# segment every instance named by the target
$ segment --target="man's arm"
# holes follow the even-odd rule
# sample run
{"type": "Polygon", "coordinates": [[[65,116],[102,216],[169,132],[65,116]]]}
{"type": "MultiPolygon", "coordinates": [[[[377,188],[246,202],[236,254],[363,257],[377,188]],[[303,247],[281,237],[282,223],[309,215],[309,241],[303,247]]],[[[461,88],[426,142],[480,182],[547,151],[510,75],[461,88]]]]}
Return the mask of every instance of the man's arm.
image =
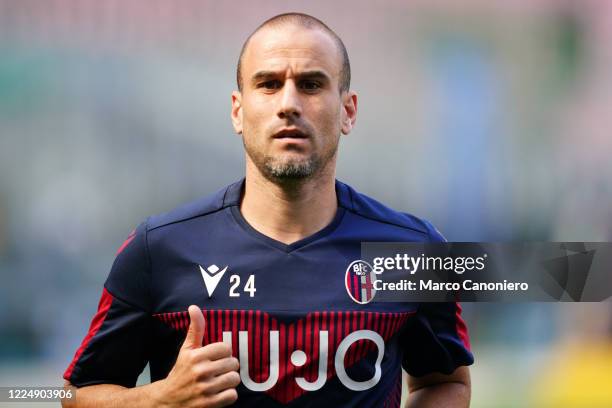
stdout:
{"type": "MultiPolygon", "coordinates": [[[[170,393],[164,392],[164,379],[153,383],[132,388],[128,388],[117,385],[107,384],[102,384],[83,387],[76,389],[76,399],[62,401],[62,408],[121,408],[128,407],[133,408],[172,407],[176,406],[187,407],[224,407],[236,401],[237,397],[235,389],[231,388],[225,390],[220,393],[208,396],[202,394],[199,399],[189,400],[185,399],[178,404],[172,397],[170,393]]],[[[65,382],[65,388],[72,387],[69,382],[65,382]]]]}
{"type": "Polygon", "coordinates": [[[464,408],[469,407],[471,395],[471,385],[469,368],[465,366],[459,366],[452,374],[447,375],[436,373],[430,374],[420,377],[408,376],[408,383],[409,395],[407,401],[406,408],[414,407],[425,408],[431,407],[444,408],[464,408]]]}
{"type": "Polygon", "coordinates": [[[102,384],[89,386],[78,388],[73,388],[71,384],[66,381],[63,387],[66,389],[70,388],[77,397],[70,400],[62,400],[62,408],[70,408],[101,407],[116,408],[129,406],[134,408],[159,406],[159,402],[156,393],[159,383],[154,383],[133,388],[128,388],[117,385],[107,384],[102,384]]]}

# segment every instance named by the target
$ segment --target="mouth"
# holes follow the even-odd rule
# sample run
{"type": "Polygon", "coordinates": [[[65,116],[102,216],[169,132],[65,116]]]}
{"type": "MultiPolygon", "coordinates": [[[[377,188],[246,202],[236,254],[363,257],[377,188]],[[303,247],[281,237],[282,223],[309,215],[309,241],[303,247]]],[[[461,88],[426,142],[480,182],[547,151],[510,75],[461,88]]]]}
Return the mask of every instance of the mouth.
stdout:
{"type": "Polygon", "coordinates": [[[309,136],[304,132],[299,129],[295,128],[287,128],[279,131],[274,134],[273,137],[275,139],[307,139],[309,136]]]}

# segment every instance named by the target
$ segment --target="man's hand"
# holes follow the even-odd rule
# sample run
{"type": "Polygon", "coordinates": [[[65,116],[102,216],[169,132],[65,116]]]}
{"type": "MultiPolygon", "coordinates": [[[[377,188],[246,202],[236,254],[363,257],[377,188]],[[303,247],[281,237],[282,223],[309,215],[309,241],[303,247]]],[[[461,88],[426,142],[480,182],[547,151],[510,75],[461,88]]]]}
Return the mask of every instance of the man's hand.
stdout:
{"type": "Polygon", "coordinates": [[[221,342],[213,343],[202,347],[202,343],[206,322],[200,309],[193,305],[189,307],[190,325],[185,339],[174,366],[166,379],[161,381],[156,393],[158,401],[161,405],[169,407],[223,407],[231,404],[237,400],[237,393],[235,388],[240,382],[240,377],[238,373],[239,363],[237,359],[232,356],[231,346],[221,342]]]}

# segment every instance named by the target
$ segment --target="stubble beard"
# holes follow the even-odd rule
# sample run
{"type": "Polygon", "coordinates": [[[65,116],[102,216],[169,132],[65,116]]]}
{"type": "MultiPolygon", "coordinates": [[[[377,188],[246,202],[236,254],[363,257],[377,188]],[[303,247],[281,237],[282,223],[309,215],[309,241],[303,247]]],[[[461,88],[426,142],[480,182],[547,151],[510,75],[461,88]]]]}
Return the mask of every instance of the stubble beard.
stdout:
{"type": "Polygon", "coordinates": [[[243,143],[248,156],[263,176],[270,181],[282,185],[289,185],[300,184],[317,177],[335,155],[338,147],[337,143],[331,150],[323,155],[313,154],[306,158],[279,157],[265,154],[246,144],[243,138],[243,143]]]}
{"type": "Polygon", "coordinates": [[[273,179],[277,181],[297,181],[307,179],[311,177],[320,169],[321,165],[320,157],[314,155],[305,159],[289,159],[277,158],[270,156],[264,156],[263,163],[260,169],[269,179],[273,179]]]}

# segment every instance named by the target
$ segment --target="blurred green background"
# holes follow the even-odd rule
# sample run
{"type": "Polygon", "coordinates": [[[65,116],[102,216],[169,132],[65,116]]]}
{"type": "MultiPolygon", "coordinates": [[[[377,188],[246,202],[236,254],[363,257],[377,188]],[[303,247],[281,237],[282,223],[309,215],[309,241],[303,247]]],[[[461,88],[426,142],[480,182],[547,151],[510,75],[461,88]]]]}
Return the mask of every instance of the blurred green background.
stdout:
{"type": "MultiPolygon", "coordinates": [[[[239,178],[244,170],[242,145],[230,125],[230,92],[235,89],[235,66],[242,42],[265,18],[287,11],[305,11],[323,20],[343,38],[351,59],[354,89],[360,94],[357,128],[341,142],[338,178],[391,206],[429,219],[452,241],[611,241],[612,231],[612,0],[520,0],[507,2],[482,0],[344,1],[246,1],[242,2],[139,0],[13,0],[0,0],[0,337],[0,385],[62,385],[61,376],[87,330],[115,252],[127,234],[147,216],[207,194],[239,178]]],[[[612,407],[612,304],[477,304],[463,305],[477,362],[473,367],[473,407],[612,407]]]]}

